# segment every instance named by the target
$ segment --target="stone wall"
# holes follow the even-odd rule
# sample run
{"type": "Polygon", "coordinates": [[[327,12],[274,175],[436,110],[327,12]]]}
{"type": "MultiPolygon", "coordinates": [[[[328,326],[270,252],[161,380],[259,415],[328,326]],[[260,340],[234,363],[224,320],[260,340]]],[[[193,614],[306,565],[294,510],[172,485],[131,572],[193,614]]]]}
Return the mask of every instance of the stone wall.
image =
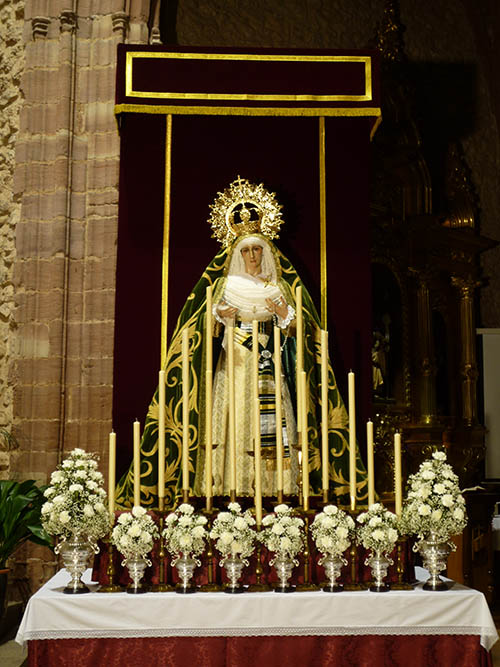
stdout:
{"type": "MultiPolygon", "coordinates": [[[[13,182],[16,138],[19,128],[19,116],[23,98],[20,87],[20,80],[24,63],[24,52],[22,41],[24,2],[19,0],[10,2],[0,2],[0,42],[3,46],[0,61],[0,112],[2,119],[0,126],[0,447],[10,450],[9,437],[13,420],[13,383],[9,379],[9,372],[14,350],[16,325],[13,274],[15,254],[15,228],[20,216],[20,197],[13,194],[13,182]]],[[[0,476],[5,477],[10,474],[10,452],[0,450],[0,476]]]]}

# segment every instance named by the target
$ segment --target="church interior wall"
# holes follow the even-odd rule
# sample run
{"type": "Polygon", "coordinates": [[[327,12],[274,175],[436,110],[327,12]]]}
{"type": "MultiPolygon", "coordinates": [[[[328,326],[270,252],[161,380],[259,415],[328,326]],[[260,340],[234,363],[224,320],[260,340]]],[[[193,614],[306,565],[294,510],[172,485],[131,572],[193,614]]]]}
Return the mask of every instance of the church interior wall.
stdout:
{"type": "MultiPolygon", "coordinates": [[[[111,414],[118,187],[119,138],[113,112],[116,45],[120,42],[148,43],[150,15],[156,3],[145,0],[85,1],[72,3],[11,0],[0,6],[0,261],[0,427],[14,435],[17,445],[0,452],[0,475],[45,480],[63,453],[78,445],[102,454],[104,469],[111,414]]],[[[486,45],[477,40],[489,22],[487,13],[480,24],[469,0],[451,3],[447,0],[401,1],[399,7],[405,30],[406,54],[411,62],[427,65],[471,66],[475,74],[474,121],[460,137],[479,198],[481,234],[500,239],[498,174],[500,145],[498,130],[499,110],[493,67],[495,27],[500,36],[500,19],[496,11],[486,45]]],[[[376,25],[382,18],[385,0],[288,0],[273,3],[263,0],[177,0],[175,34],[180,45],[304,48],[365,48],[374,35],[376,25]]],[[[500,327],[500,249],[491,250],[483,257],[484,272],[490,283],[481,292],[481,325],[487,327],[500,327]]],[[[43,564],[45,556],[36,550],[28,552],[33,586],[51,574],[43,564]]],[[[439,111],[428,100],[429,122],[440,122],[439,111]]]]}

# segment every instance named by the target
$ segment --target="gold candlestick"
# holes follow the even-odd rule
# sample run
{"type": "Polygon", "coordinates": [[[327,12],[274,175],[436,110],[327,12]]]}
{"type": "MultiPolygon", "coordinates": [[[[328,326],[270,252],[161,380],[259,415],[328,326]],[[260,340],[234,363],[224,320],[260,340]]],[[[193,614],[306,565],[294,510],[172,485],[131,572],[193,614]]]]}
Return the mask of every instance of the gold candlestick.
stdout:
{"type": "Polygon", "coordinates": [[[108,582],[106,585],[99,587],[99,592],[106,593],[111,593],[122,592],[123,588],[118,584],[114,583],[115,574],[114,561],[113,562],[114,547],[112,540],[111,531],[108,536],[103,540],[107,547],[108,560],[106,572],[108,582]]]}
{"type": "Polygon", "coordinates": [[[305,544],[302,554],[303,558],[303,567],[304,579],[302,583],[297,584],[296,589],[298,591],[308,591],[317,590],[318,586],[311,581],[310,555],[309,540],[309,529],[310,517],[315,513],[311,511],[303,511],[301,514],[304,520],[305,544]]]}
{"type": "Polygon", "coordinates": [[[405,535],[398,538],[396,546],[396,562],[397,582],[391,584],[391,589],[396,590],[412,590],[413,586],[409,582],[405,581],[405,563],[403,559],[403,547],[406,547],[407,539],[408,539],[405,535]]]}
{"type": "Polygon", "coordinates": [[[159,565],[159,582],[152,587],[152,592],[166,592],[173,591],[174,587],[168,584],[166,574],[167,562],[165,544],[165,538],[163,537],[163,533],[165,522],[165,508],[164,510],[165,501],[164,497],[159,497],[159,528],[160,536],[159,540],[160,548],[158,553],[159,565]]]}
{"type": "MultiPolygon", "coordinates": [[[[215,581],[216,577],[214,577],[214,557],[213,542],[210,536],[207,541],[207,549],[205,553],[207,566],[207,576],[208,580],[207,583],[201,585],[200,592],[216,592],[221,590],[221,586],[215,581]]],[[[212,527],[214,513],[212,509],[210,510],[207,509],[202,512],[208,517],[207,530],[210,535],[211,525],[212,527]]]]}
{"type": "Polygon", "coordinates": [[[256,551],[255,549],[256,559],[256,566],[255,568],[256,580],[255,584],[251,584],[248,588],[248,592],[260,592],[267,591],[271,590],[271,586],[267,583],[263,581],[263,574],[264,574],[261,561],[262,551],[262,546],[260,542],[257,542],[256,551]]]}

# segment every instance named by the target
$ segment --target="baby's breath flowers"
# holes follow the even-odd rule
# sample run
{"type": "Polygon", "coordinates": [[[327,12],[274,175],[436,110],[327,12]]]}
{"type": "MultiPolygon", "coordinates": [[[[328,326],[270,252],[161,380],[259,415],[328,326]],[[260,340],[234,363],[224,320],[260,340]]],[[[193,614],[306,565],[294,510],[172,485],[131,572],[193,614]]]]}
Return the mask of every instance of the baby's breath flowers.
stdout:
{"type": "Polygon", "coordinates": [[[256,534],[252,527],[256,522],[249,510],[243,512],[239,503],[233,502],[228,505],[228,511],[219,512],[213,523],[212,529],[210,533],[210,537],[215,540],[215,547],[223,556],[221,563],[222,565],[230,556],[238,556],[244,559],[248,558],[253,553],[256,534]]]}
{"type": "Polygon", "coordinates": [[[325,556],[340,556],[349,548],[353,535],[354,537],[355,524],[352,518],[345,512],[341,510],[335,505],[326,505],[322,512],[316,515],[311,527],[311,532],[317,548],[325,556]]]}
{"type": "Polygon", "coordinates": [[[417,535],[419,539],[423,539],[433,533],[435,537],[444,541],[448,540],[450,536],[461,533],[467,524],[467,518],[465,508],[465,501],[459,487],[458,478],[446,460],[446,454],[440,450],[432,454],[432,458],[423,462],[417,472],[409,477],[408,482],[409,491],[404,504],[400,524],[402,532],[411,535],[417,535]]]}
{"type": "Polygon", "coordinates": [[[397,524],[398,526],[398,517],[393,513],[388,510],[380,503],[376,503],[369,506],[368,511],[358,515],[357,520],[359,525],[357,529],[357,537],[358,541],[365,548],[370,550],[374,553],[389,553],[393,550],[398,538],[397,524]]]}
{"type": "Polygon", "coordinates": [[[152,549],[154,544],[154,540],[159,537],[158,529],[152,518],[147,513],[146,509],[140,506],[134,506],[131,512],[127,512],[120,514],[112,533],[112,540],[117,549],[127,560],[146,557],[152,549]]]}
{"type": "Polygon", "coordinates": [[[264,517],[262,521],[263,527],[257,538],[272,552],[278,557],[282,558],[284,557],[294,559],[296,555],[302,551],[304,546],[304,521],[299,517],[293,516],[293,509],[284,504],[276,505],[274,512],[264,517]]]}
{"type": "Polygon", "coordinates": [[[90,540],[95,541],[105,535],[109,529],[109,514],[106,504],[106,492],[103,487],[103,475],[97,470],[98,464],[97,455],[88,453],[76,447],[51,475],[50,484],[44,493],[47,500],[42,507],[42,522],[47,532],[54,535],[61,535],[67,539],[73,534],[79,534],[86,535],[90,540]]]}
{"type": "Polygon", "coordinates": [[[206,528],[207,520],[205,516],[195,513],[193,506],[187,503],[183,503],[173,512],[167,516],[165,522],[166,526],[163,533],[168,550],[172,555],[176,556],[185,555],[199,555],[204,551],[206,539],[208,535],[206,528]]]}

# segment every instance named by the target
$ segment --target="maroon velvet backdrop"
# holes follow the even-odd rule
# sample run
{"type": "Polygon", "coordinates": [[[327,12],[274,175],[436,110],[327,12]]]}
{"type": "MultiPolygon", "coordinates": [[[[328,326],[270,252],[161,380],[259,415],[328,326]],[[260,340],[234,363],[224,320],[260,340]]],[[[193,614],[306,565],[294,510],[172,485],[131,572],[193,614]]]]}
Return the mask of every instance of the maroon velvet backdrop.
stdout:
{"type": "MultiPolygon", "coordinates": [[[[320,311],[319,159],[319,119],[315,117],[276,117],[217,115],[174,115],[172,121],[172,161],[169,293],[169,334],[190,290],[218,249],[206,221],[215,195],[239,175],[254,182],[263,182],[266,188],[276,193],[286,219],[277,245],[288,256],[307,285],[320,311]]],[[[121,159],[114,376],[113,423],[119,439],[119,473],[130,461],[132,445],[132,421],[137,417],[143,424],[149,402],[155,389],[160,361],[161,296],[166,118],[164,114],[124,113],[120,115],[121,137],[121,159]]],[[[326,117],[327,248],[328,252],[328,327],[330,331],[330,353],[342,393],[346,397],[346,374],[351,367],[357,374],[359,434],[370,410],[371,297],[368,212],[370,133],[374,118],[326,117]]]]}

